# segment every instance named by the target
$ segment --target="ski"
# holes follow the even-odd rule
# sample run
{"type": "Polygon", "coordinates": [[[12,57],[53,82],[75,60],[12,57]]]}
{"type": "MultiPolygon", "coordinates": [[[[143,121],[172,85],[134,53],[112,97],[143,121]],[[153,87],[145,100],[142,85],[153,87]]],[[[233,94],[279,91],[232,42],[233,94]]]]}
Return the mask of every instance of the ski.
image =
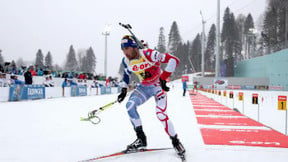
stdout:
{"type": "Polygon", "coordinates": [[[163,150],[174,149],[172,148],[152,148],[150,149],[141,149],[133,151],[129,151],[125,150],[111,154],[101,156],[85,160],[79,161],[80,162],[91,162],[99,160],[106,159],[108,158],[121,156],[134,153],[145,152],[161,151],[163,150]]]}

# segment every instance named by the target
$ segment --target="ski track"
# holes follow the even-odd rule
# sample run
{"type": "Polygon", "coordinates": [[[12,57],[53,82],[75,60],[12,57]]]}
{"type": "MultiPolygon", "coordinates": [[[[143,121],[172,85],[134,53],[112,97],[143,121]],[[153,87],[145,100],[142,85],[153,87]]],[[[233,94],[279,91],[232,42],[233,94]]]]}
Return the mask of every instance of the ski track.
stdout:
{"type": "MultiPolygon", "coordinates": [[[[0,102],[0,162],[75,162],[105,155],[120,151],[126,148],[127,145],[134,141],[136,137],[126,111],[125,105],[127,98],[120,104],[117,103],[100,114],[101,120],[100,124],[94,125],[89,122],[80,121],[81,116],[85,117],[89,111],[96,109],[116,99],[117,94],[110,95],[79,97],[61,98],[42,100],[14,102],[0,102]]],[[[272,162],[283,162],[288,160],[288,148],[270,148],[241,146],[209,145],[204,144],[200,130],[201,125],[197,124],[196,116],[188,93],[183,98],[181,84],[175,84],[175,87],[168,94],[168,114],[173,123],[179,137],[186,149],[186,162],[229,162],[233,161],[238,162],[272,162]]],[[[149,101],[138,108],[143,124],[143,128],[146,134],[148,142],[148,148],[155,148],[172,147],[171,142],[165,132],[163,127],[155,115],[155,106],[154,99],[150,99],[149,101]]],[[[111,158],[101,160],[101,161],[118,162],[145,162],[149,161],[154,162],[174,162],[181,161],[176,155],[174,149],[164,151],[137,153],[111,158]]]]}

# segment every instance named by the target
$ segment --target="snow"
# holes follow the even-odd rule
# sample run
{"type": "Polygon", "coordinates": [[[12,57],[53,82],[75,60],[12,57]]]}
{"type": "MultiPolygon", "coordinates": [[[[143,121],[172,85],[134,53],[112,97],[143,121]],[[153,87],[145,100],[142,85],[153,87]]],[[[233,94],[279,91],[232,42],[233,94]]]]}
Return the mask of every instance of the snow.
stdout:
{"type": "MultiPolygon", "coordinates": [[[[116,152],[124,149],[129,144],[135,140],[135,134],[127,114],[125,106],[127,99],[121,104],[117,103],[100,114],[101,120],[100,124],[94,125],[86,121],[80,121],[80,117],[87,117],[87,112],[100,107],[116,99],[118,94],[110,95],[61,98],[30,101],[12,102],[0,102],[0,162],[75,162],[116,152]]],[[[288,148],[282,148],[259,147],[237,146],[211,145],[204,144],[200,130],[201,126],[197,124],[196,116],[189,96],[183,97],[181,86],[177,86],[168,93],[168,114],[174,125],[179,137],[186,149],[187,162],[229,162],[233,161],[240,162],[272,162],[283,162],[288,160],[288,148]]],[[[172,147],[171,142],[166,134],[162,125],[158,120],[155,114],[155,106],[154,99],[150,99],[149,101],[138,108],[142,121],[144,130],[146,134],[149,148],[153,148],[172,147]]],[[[149,161],[154,162],[169,162],[182,161],[175,156],[175,151],[172,149],[164,151],[132,154],[114,158],[107,159],[101,161],[134,162],[145,162],[149,161]]]]}

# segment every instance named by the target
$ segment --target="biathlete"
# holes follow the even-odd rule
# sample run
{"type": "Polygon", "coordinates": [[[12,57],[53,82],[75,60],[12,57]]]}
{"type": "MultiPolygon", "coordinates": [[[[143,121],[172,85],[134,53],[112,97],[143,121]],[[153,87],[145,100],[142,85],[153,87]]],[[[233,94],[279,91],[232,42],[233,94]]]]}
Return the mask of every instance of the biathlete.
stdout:
{"type": "Polygon", "coordinates": [[[124,67],[124,71],[122,83],[121,88],[122,86],[121,92],[117,99],[119,103],[123,101],[126,96],[131,72],[137,75],[141,83],[137,85],[135,89],[130,96],[126,106],[130,119],[136,133],[137,139],[131,144],[127,146],[127,151],[133,151],[141,149],[145,149],[147,145],[146,137],[143,129],[141,119],[137,111],[137,107],[142,104],[146,102],[149,98],[154,97],[156,104],[156,113],[157,117],[161,122],[165,129],[165,131],[172,141],[173,146],[179,156],[184,156],[185,150],[179,139],[172,123],[167,114],[167,95],[164,91],[169,91],[169,87],[166,86],[166,80],[175,70],[179,63],[179,59],[176,57],[167,53],[161,53],[155,50],[149,49],[142,49],[138,48],[135,37],[129,35],[125,35],[121,41],[121,48],[125,56],[122,60],[122,63],[124,67]],[[162,72],[160,67],[161,63],[167,64],[165,70],[162,72]]]}

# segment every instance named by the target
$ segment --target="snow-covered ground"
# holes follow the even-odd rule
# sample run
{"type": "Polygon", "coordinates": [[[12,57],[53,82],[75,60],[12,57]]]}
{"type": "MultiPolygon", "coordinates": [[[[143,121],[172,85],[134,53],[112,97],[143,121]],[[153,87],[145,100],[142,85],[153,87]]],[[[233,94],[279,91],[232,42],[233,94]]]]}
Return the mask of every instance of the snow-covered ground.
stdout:
{"type": "MultiPolygon", "coordinates": [[[[116,152],[125,149],[127,145],[134,141],[136,137],[125,108],[125,101],[120,104],[117,103],[110,108],[100,114],[102,120],[100,124],[94,125],[89,122],[80,121],[81,116],[87,116],[87,112],[100,107],[116,99],[117,94],[109,95],[81,97],[74,97],[42,100],[15,102],[4,102],[0,103],[0,162],[75,162],[116,152]]],[[[240,162],[286,162],[288,159],[288,148],[253,147],[241,146],[227,146],[205,145],[202,138],[196,119],[189,96],[183,97],[181,87],[176,87],[168,93],[168,115],[173,122],[180,139],[186,148],[186,157],[188,162],[229,162],[233,161],[240,162]]],[[[162,125],[158,120],[155,114],[155,106],[154,99],[151,99],[147,102],[139,107],[139,112],[143,123],[143,127],[147,137],[149,148],[168,147],[172,147],[171,142],[163,129],[162,125]]],[[[114,158],[107,159],[101,161],[134,162],[144,162],[148,161],[155,162],[170,162],[181,161],[176,156],[173,149],[164,151],[132,154],[114,158]]]]}

